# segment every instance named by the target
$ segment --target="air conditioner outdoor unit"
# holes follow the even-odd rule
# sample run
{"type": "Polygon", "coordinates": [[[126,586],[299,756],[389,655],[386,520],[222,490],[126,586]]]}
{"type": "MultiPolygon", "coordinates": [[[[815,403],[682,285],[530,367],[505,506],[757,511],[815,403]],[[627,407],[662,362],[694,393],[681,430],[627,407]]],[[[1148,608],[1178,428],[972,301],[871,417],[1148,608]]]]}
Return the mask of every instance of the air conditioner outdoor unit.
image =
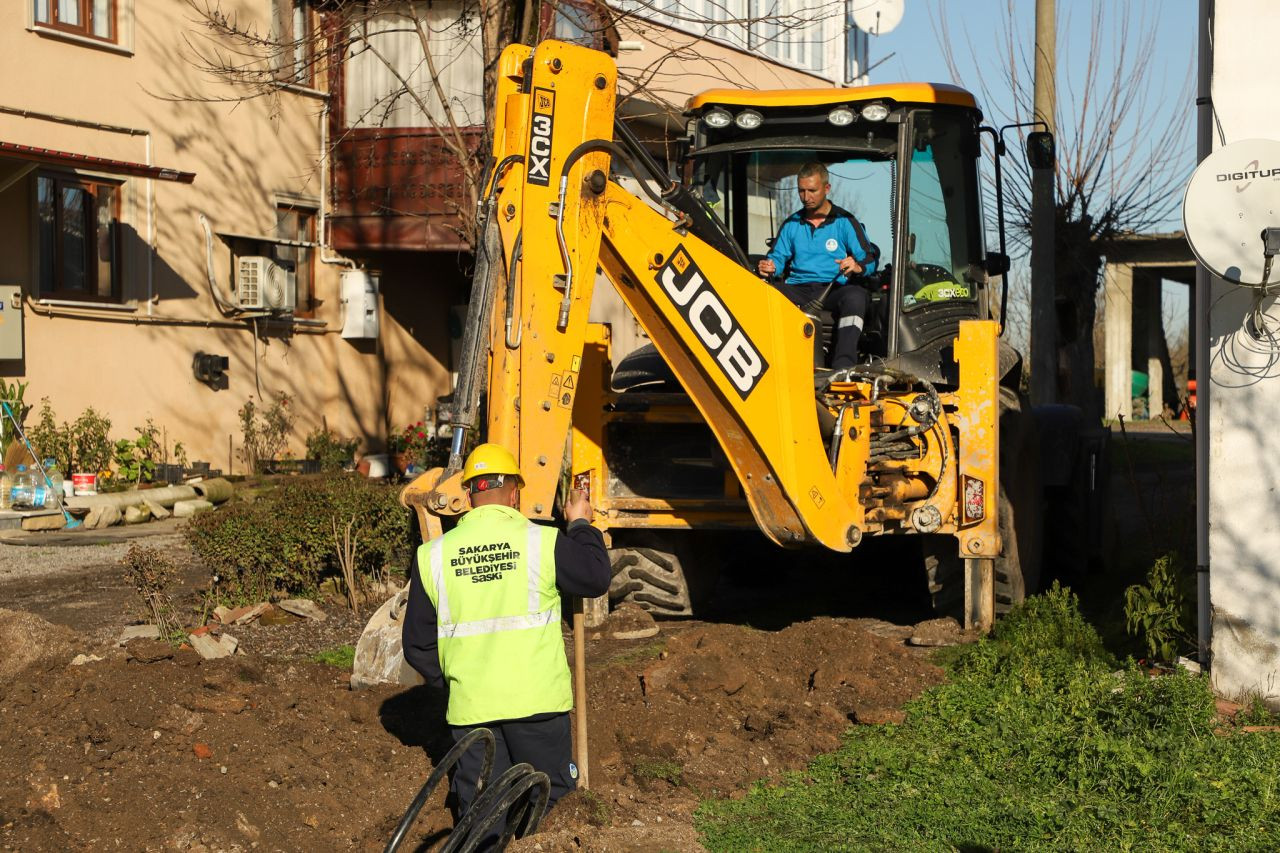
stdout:
{"type": "Polygon", "coordinates": [[[272,311],[290,313],[296,308],[296,272],[291,262],[277,260],[264,256],[243,256],[238,258],[236,282],[236,299],[239,309],[253,311],[272,311]]]}

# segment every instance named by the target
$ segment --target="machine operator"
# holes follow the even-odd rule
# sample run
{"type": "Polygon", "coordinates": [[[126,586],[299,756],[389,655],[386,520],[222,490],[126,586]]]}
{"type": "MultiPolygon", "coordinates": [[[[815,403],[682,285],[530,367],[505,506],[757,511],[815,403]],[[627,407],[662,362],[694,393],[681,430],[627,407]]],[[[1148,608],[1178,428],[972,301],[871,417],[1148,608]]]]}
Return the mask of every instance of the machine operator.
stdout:
{"type": "MultiPolygon", "coordinates": [[[[455,744],[477,726],[492,730],[497,748],[491,777],[495,779],[514,764],[526,762],[550,777],[550,805],[577,786],[578,769],[572,762],[569,711],[573,705],[570,674],[561,632],[561,592],[590,598],[607,592],[612,573],[602,534],[590,524],[592,509],[585,493],[574,490],[563,512],[568,523],[564,532],[528,521],[516,508],[523,480],[512,452],[497,444],[481,444],[465,459],[462,479],[472,507],[452,530],[417,549],[409,574],[410,588],[402,636],[405,659],[432,687],[448,690],[446,717],[455,744]]],[[[460,760],[451,784],[461,816],[471,806],[483,760],[484,746],[478,741],[460,760]]]]}
{"type": "Polygon", "coordinates": [[[816,299],[834,282],[821,306],[835,315],[836,338],[830,366],[837,369],[853,366],[857,360],[858,345],[869,303],[869,292],[852,278],[875,273],[878,252],[867,238],[864,227],[853,215],[828,199],[831,188],[828,171],[823,164],[814,162],[803,165],[797,173],[797,188],[802,207],[784,221],[771,250],[758,264],[759,275],[772,276],[786,270],[782,291],[793,303],[802,306],[816,299]]]}

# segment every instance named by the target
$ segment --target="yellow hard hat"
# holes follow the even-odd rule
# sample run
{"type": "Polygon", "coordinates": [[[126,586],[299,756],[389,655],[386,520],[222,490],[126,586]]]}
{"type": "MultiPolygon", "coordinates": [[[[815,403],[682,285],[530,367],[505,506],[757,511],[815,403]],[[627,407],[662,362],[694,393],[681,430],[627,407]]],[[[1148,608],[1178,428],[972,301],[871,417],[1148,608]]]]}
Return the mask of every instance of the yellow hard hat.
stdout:
{"type": "Polygon", "coordinates": [[[464,484],[477,476],[502,475],[514,475],[517,480],[517,486],[521,488],[524,484],[515,456],[503,446],[493,443],[485,443],[478,446],[470,453],[465,461],[461,478],[464,484]]]}

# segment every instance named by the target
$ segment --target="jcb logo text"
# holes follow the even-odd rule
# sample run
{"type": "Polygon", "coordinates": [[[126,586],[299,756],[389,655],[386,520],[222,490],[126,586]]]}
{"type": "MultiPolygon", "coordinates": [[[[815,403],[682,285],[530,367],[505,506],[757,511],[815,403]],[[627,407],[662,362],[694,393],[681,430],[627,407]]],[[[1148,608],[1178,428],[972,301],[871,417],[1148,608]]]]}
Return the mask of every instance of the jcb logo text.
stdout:
{"type": "Polygon", "coordinates": [[[658,272],[657,281],[742,398],[746,400],[767,370],[768,364],[684,249],[680,246],[658,272]]]}

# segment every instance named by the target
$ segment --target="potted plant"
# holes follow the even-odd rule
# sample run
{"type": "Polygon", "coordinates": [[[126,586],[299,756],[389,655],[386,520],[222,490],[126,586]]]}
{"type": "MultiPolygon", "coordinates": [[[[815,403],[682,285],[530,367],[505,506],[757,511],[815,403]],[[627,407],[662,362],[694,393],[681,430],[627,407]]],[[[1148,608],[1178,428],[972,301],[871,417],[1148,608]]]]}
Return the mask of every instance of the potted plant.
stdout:
{"type": "Polygon", "coordinates": [[[396,470],[401,474],[407,473],[411,466],[422,468],[434,443],[428,427],[421,421],[409,425],[398,434],[390,437],[388,443],[396,470]]]}

